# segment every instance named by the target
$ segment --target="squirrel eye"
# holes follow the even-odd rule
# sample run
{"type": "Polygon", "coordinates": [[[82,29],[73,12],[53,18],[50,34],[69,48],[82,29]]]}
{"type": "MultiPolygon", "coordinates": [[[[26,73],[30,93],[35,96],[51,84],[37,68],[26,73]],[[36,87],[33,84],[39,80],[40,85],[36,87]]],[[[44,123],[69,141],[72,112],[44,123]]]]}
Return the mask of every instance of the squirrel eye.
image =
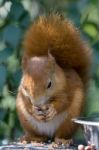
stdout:
{"type": "Polygon", "coordinates": [[[50,80],[47,86],[47,88],[50,88],[51,86],[51,82],[50,80]]]}

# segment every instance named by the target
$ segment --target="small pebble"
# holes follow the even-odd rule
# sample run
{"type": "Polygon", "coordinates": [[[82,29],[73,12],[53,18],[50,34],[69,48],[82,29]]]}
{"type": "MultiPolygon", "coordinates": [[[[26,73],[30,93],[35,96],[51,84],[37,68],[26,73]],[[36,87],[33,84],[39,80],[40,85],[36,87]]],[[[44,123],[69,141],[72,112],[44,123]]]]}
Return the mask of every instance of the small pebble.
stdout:
{"type": "Polygon", "coordinates": [[[61,147],[62,145],[62,149],[70,148],[68,147],[71,145],[67,144],[62,144],[61,147]]]}
{"type": "Polygon", "coordinates": [[[44,143],[43,143],[39,142],[41,143],[34,141],[35,142],[31,141],[31,144],[36,147],[43,147],[44,145],[44,143]]]}
{"type": "Polygon", "coordinates": [[[49,144],[48,146],[48,150],[54,150],[53,146],[51,145],[53,144],[49,144]]]}
{"type": "Polygon", "coordinates": [[[25,141],[22,141],[22,144],[27,144],[27,141],[23,140],[25,141]]]}
{"type": "Polygon", "coordinates": [[[48,141],[48,144],[52,143],[51,142],[50,138],[48,141]]]}
{"type": "Polygon", "coordinates": [[[59,148],[59,145],[53,142],[52,145],[53,148],[59,148]]]}

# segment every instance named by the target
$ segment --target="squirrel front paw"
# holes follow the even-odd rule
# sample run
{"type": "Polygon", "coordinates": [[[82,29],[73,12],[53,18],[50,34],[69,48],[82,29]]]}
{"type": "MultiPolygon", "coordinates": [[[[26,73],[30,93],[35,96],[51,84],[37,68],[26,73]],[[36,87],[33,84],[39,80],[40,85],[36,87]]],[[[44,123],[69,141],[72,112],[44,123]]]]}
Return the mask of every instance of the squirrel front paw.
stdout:
{"type": "Polygon", "coordinates": [[[48,104],[50,105],[45,105],[41,107],[39,107],[33,106],[33,114],[34,118],[35,118],[40,121],[48,121],[53,119],[57,113],[56,114],[56,109],[55,109],[53,104],[48,104]]]}
{"type": "Polygon", "coordinates": [[[65,149],[69,148],[72,143],[73,145],[73,140],[71,139],[58,138],[56,137],[54,142],[52,143],[52,147],[56,149],[65,149]]]}
{"type": "Polygon", "coordinates": [[[55,109],[53,104],[51,104],[50,103],[49,108],[46,113],[46,121],[52,120],[55,116],[57,114],[56,109],[55,109]]]}
{"type": "Polygon", "coordinates": [[[34,106],[32,108],[32,113],[34,118],[40,121],[44,121],[45,120],[45,116],[44,113],[40,107],[34,106]]]}

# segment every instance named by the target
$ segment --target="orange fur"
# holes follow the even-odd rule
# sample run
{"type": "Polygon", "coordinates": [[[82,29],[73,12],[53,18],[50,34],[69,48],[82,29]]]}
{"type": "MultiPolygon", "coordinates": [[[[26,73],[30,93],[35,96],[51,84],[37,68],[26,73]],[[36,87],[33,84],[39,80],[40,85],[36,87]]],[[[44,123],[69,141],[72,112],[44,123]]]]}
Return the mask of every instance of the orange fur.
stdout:
{"type": "Polygon", "coordinates": [[[89,70],[91,52],[86,43],[81,39],[79,31],[73,25],[69,20],[63,19],[58,15],[53,14],[46,17],[45,16],[41,16],[35,23],[33,23],[27,32],[27,33],[23,42],[24,50],[25,48],[24,55],[31,57],[34,56],[42,56],[47,55],[49,49],[51,53],[55,58],[58,64],[64,69],[68,66],[74,68],[79,74],[83,80],[84,82],[88,81],[88,72],[89,74],[88,68],[89,70]]]}
{"type": "Polygon", "coordinates": [[[25,131],[26,135],[27,136],[23,138],[28,141],[35,140],[41,141],[45,140],[50,137],[50,138],[61,139],[66,139],[71,138],[77,127],[70,119],[80,116],[82,113],[86,91],[86,84],[88,80],[89,72],[89,68],[91,60],[90,55],[91,53],[89,49],[86,45],[81,39],[78,30],[74,27],[70,21],[61,18],[60,16],[54,14],[46,17],[42,16],[36,22],[32,24],[25,37],[23,43],[25,51],[24,52],[22,61],[23,65],[23,77],[19,89],[16,103],[20,121],[25,131]],[[51,87],[47,89],[47,85],[51,82],[51,87]],[[50,50],[50,53],[47,51],[50,50]],[[42,113],[44,114],[37,114],[42,113]]]}

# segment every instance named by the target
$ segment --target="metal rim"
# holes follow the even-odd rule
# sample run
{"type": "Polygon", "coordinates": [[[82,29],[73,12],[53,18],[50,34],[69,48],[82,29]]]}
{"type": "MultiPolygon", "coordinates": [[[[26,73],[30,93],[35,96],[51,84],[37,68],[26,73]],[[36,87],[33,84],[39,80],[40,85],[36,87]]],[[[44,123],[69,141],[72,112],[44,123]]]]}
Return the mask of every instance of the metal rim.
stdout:
{"type": "Polygon", "coordinates": [[[80,124],[86,125],[99,126],[99,122],[86,120],[82,120],[85,118],[76,118],[71,120],[74,122],[80,124]]]}

